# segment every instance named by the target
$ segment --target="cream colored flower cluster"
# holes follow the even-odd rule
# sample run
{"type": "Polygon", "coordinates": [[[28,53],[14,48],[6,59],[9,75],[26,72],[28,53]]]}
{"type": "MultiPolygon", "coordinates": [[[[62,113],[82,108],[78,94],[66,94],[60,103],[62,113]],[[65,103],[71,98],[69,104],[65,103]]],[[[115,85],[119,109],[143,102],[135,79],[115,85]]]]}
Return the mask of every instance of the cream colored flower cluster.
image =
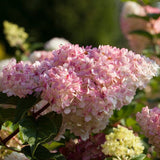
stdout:
{"type": "Polygon", "coordinates": [[[113,129],[113,132],[108,135],[106,135],[106,141],[102,146],[102,152],[106,155],[113,156],[117,157],[114,159],[119,159],[128,160],[132,158],[137,155],[141,154],[143,152],[144,148],[141,142],[139,137],[134,135],[132,130],[128,130],[128,129],[122,126],[118,125],[118,127],[113,129]]]}
{"type": "Polygon", "coordinates": [[[25,32],[23,27],[19,27],[18,25],[8,22],[9,21],[4,21],[4,33],[6,34],[6,38],[8,41],[10,45],[10,46],[14,47],[18,46],[23,45],[27,38],[28,38],[28,34],[25,32]]]}

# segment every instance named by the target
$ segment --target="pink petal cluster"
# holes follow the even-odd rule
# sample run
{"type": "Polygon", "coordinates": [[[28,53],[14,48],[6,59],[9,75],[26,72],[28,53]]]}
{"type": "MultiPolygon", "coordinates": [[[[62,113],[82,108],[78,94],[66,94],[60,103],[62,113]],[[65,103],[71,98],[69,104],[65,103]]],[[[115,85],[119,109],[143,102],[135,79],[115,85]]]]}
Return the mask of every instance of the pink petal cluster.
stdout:
{"type": "Polygon", "coordinates": [[[21,62],[17,64],[15,59],[12,59],[8,65],[4,67],[3,72],[3,76],[1,80],[3,93],[7,93],[8,96],[13,96],[11,95],[18,96],[21,98],[24,97],[28,94],[32,94],[34,90],[34,89],[38,87],[38,76],[37,76],[35,68],[30,64],[26,64],[22,62],[21,62]]]}
{"type": "Polygon", "coordinates": [[[67,114],[71,111],[70,110],[69,108],[72,102],[79,92],[81,92],[81,81],[74,71],[70,71],[66,68],[61,66],[56,66],[58,67],[54,67],[46,71],[44,74],[40,75],[40,84],[41,84],[43,88],[41,97],[46,100],[50,103],[54,105],[54,111],[58,113],[62,113],[63,112],[67,114]]]}
{"type": "Polygon", "coordinates": [[[137,113],[136,118],[137,121],[141,127],[142,131],[143,131],[145,136],[148,138],[149,138],[149,143],[153,145],[155,147],[155,151],[158,153],[160,153],[160,144],[159,146],[160,142],[160,108],[154,107],[156,108],[150,109],[147,107],[145,107],[143,108],[141,113],[139,112],[137,113]]]}
{"type": "MultiPolygon", "coordinates": [[[[159,66],[153,61],[148,58],[144,57],[126,49],[119,49],[115,47],[107,46],[99,46],[99,48],[84,47],[68,44],[63,46],[58,50],[53,51],[53,58],[41,61],[37,61],[32,64],[26,65],[21,62],[16,64],[15,61],[9,64],[3,71],[3,91],[9,95],[7,96],[16,95],[20,97],[24,97],[28,94],[32,94],[33,92],[37,92],[41,93],[41,99],[50,103],[51,107],[48,108],[48,112],[54,111],[63,115],[63,122],[61,130],[62,135],[65,129],[70,129],[75,135],[79,136],[83,139],[87,139],[90,133],[96,133],[105,128],[111,115],[115,109],[120,109],[122,106],[130,103],[134,96],[137,88],[144,88],[153,76],[156,76],[159,66]]],[[[35,109],[39,109],[43,106],[39,104],[35,109]]],[[[47,113],[46,109],[45,113],[47,113]]]]}
{"type": "Polygon", "coordinates": [[[105,156],[101,150],[102,150],[101,145],[102,144],[105,142],[105,134],[101,133],[98,134],[94,136],[90,136],[90,138],[86,141],[84,141],[80,139],[76,145],[72,139],[71,141],[66,143],[65,147],[61,148],[60,147],[60,152],[64,155],[67,160],[89,160],[93,159],[98,160],[104,160],[105,156]]]}
{"type": "MultiPolygon", "coordinates": [[[[129,1],[124,4],[121,15],[121,25],[122,31],[127,39],[131,48],[132,49],[137,52],[139,53],[149,45],[151,44],[151,41],[146,37],[140,35],[134,34],[128,34],[132,31],[139,30],[143,30],[147,31],[152,34],[156,34],[160,33],[160,28],[159,26],[160,22],[160,18],[156,19],[156,20],[151,18],[149,22],[146,21],[142,19],[130,17],[127,16],[133,14],[140,16],[145,16],[148,14],[158,14],[160,13],[160,9],[158,8],[153,7],[149,6],[142,6],[135,2],[134,2],[129,1]]],[[[160,44],[158,40],[157,39],[155,43],[157,43],[159,46],[160,44]]]]}
{"type": "Polygon", "coordinates": [[[42,61],[46,59],[53,59],[53,56],[52,51],[35,51],[30,55],[29,60],[33,63],[36,61],[42,61]]]}

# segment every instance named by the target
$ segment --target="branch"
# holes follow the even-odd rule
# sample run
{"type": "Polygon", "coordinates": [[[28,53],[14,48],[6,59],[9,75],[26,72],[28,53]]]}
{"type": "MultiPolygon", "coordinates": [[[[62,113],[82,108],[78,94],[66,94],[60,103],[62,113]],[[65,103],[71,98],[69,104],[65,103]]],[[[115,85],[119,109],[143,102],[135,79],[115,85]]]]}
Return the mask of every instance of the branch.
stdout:
{"type": "Polygon", "coordinates": [[[11,134],[3,140],[1,141],[5,146],[7,142],[12,138],[19,132],[19,128],[17,129],[11,134]]]}
{"type": "Polygon", "coordinates": [[[49,107],[50,105],[48,102],[46,105],[32,115],[36,118],[39,114],[40,116],[40,112],[41,113],[49,107]]]}
{"type": "Polygon", "coordinates": [[[22,152],[11,147],[9,147],[6,145],[5,144],[5,148],[12,151],[20,153],[22,153],[22,152]]]}
{"type": "MultiPolygon", "coordinates": [[[[12,138],[19,132],[19,128],[17,129],[11,134],[3,140],[2,140],[1,136],[0,139],[1,143],[4,143],[2,144],[6,146],[6,143],[12,138]]],[[[32,115],[35,117],[35,118],[46,109],[51,105],[48,103],[46,105],[32,115]]]]}

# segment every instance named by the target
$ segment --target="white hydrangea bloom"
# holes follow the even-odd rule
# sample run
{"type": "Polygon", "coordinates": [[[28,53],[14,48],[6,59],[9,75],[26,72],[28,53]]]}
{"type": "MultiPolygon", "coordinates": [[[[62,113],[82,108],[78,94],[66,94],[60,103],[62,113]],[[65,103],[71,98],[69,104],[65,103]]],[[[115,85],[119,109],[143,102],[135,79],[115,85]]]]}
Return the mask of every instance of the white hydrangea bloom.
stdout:
{"type": "Polygon", "coordinates": [[[45,44],[44,48],[47,50],[55,50],[60,48],[60,45],[69,44],[71,43],[67,40],[63,38],[56,37],[54,38],[53,38],[45,43],[45,44]]]}

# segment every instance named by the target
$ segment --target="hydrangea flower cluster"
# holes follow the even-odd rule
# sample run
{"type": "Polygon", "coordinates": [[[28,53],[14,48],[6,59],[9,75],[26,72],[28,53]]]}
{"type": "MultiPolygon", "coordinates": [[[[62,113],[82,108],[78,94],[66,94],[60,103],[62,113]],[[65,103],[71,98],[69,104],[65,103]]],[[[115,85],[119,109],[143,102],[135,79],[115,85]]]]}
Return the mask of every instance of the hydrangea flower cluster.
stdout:
{"type": "Polygon", "coordinates": [[[100,150],[102,150],[101,143],[102,145],[105,141],[105,135],[104,133],[100,133],[94,136],[90,136],[88,140],[84,141],[80,139],[79,139],[77,143],[76,143],[72,140],[66,143],[65,147],[60,148],[60,150],[59,151],[64,155],[67,160],[89,160],[93,159],[98,160],[104,160],[105,156],[103,152],[100,150]]]}
{"type": "Polygon", "coordinates": [[[137,121],[141,127],[142,130],[147,138],[149,138],[149,143],[153,145],[154,147],[155,145],[155,150],[159,155],[160,151],[160,135],[159,137],[160,133],[160,108],[154,107],[156,108],[151,109],[150,110],[147,106],[142,109],[141,113],[139,112],[137,113],[136,118],[137,121]]]}
{"type": "MultiPolygon", "coordinates": [[[[90,132],[96,133],[105,128],[111,115],[115,109],[120,109],[122,106],[130,103],[134,96],[137,88],[144,88],[151,78],[157,74],[159,67],[156,63],[148,58],[144,57],[126,49],[119,49],[115,47],[107,46],[99,46],[99,48],[84,47],[68,44],[63,46],[58,50],[53,51],[53,58],[42,60],[44,61],[37,61],[32,64],[23,64],[23,62],[17,63],[13,60],[3,71],[3,76],[2,80],[3,84],[3,90],[1,90],[9,95],[7,96],[16,95],[20,97],[24,97],[28,94],[32,94],[34,92],[42,93],[41,98],[51,104],[51,108],[48,108],[48,112],[54,111],[63,115],[63,122],[61,132],[62,134],[66,129],[70,129],[75,135],[79,136],[83,139],[88,139],[90,132]]],[[[43,105],[37,105],[40,107],[43,105]]]]}
{"type": "Polygon", "coordinates": [[[11,23],[7,21],[4,21],[4,33],[6,34],[6,38],[11,46],[14,47],[22,45],[26,40],[28,38],[28,34],[25,32],[23,27],[19,27],[18,25],[11,23]]]}
{"type": "Polygon", "coordinates": [[[12,59],[8,65],[3,70],[2,87],[4,93],[7,93],[8,96],[13,96],[11,95],[18,96],[21,98],[24,97],[28,94],[32,94],[34,89],[38,87],[38,79],[39,77],[37,75],[36,69],[33,65],[29,64],[24,64],[24,62],[16,63],[16,60],[14,59],[12,59]]]}
{"type": "MultiPolygon", "coordinates": [[[[142,6],[135,2],[129,1],[124,4],[121,15],[121,25],[122,31],[127,39],[131,48],[132,49],[137,52],[139,53],[144,49],[151,44],[151,42],[148,38],[141,35],[133,34],[128,34],[132,31],[139,30],[144,30],[152,34],[156,34],[160,33],[160,26],[159,28],[160,21],[160,17],[157,19],[150,19],[150,21],[147,21],[143,19],[132,17],[128,17],[128,15],[134,14],[140,16],[145,16],[148,14],[158,14],[160,13],[160,9],[158,8],[153,7],[149,6],[142,6]]],[[[158,39],[154,42],[159,45],[160,45],[160,41],[158,39]]]]}
{"type": "Polygon", "coordinates": [[[106,135],[106,141],[103,145],[102,143],[102,152],[106,155],[115,156],[116,158],[114,159],[121,159],[128,160],[132,158],[137,155],[141,154],[143,152],[144,148],[141,142],[139,137],[134,135],[132,130],[128,130],[128,129],[122,126],[118,125],[118,127],[117,128],[113,128],[113,132],[112,132],[108,135],[106,135]]]}

